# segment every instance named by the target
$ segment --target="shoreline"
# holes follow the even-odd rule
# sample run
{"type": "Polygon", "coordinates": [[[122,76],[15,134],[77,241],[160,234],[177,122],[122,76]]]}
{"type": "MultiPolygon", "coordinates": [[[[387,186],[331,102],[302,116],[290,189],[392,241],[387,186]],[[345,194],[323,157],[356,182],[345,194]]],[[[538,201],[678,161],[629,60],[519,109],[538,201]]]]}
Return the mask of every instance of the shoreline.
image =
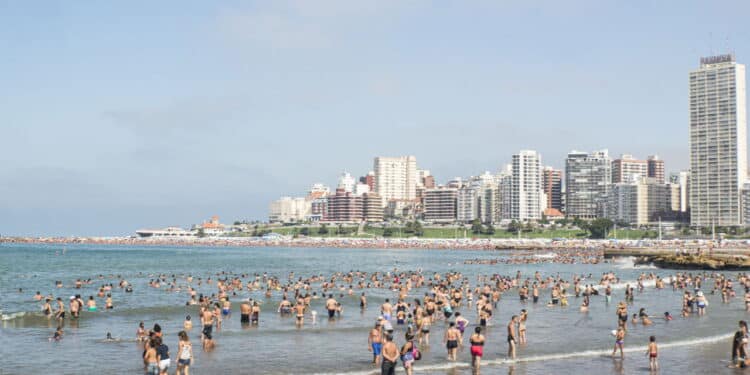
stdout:
{"type": "Polygon", "coordinates": [[[40,244],[61,245],[84,244],[109,246],[124,245],[159,246],[251,247],[344,248],[385,249],[486,250],[502,251],[507,250],[543,251],[558,250],[602,250],[605,256],[636,256],[666,254],[672,254],[677,250],[693,251],[708,250],[718,253],[739,254],[750,254],[750,241],[742,240],[726,240],[719,242],[706,240],[621,240],[567,239],[563,240],[543,239],[493,239],[473,238],[449,239],[427,238],[363,238],[329,237],[279,238],[270,239],[257,237],[215,237],[193,238],[150,238],[128,237],[0,237],[0,244],[40,244]]]}

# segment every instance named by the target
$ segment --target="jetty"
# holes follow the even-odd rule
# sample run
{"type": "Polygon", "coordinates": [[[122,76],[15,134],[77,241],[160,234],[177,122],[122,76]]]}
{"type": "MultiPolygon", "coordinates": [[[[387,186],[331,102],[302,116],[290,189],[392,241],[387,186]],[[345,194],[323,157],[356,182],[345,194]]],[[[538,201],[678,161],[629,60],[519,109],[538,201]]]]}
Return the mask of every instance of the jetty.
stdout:
{"type": "Polygon", "coordinates": [[[616,249],[604,249],[604,258],[623,257],[635,257],[634,264],[639,265],[653,265],[660,268],[706,270],[750,270],[750,250],[746,248],[713,248],[703,249],[699,248],[685,249],[643,248],[620,248],[616,249]]]}

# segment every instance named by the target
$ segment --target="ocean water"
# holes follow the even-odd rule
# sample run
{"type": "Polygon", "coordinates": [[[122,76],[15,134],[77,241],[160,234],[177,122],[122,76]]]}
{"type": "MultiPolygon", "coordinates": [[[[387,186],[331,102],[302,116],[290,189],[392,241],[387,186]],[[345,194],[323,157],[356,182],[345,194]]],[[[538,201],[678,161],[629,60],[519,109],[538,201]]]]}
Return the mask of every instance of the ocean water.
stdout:
{"type": "MultiPolygon", "coordinates": [[[[296,329],[293,318],[281,317],[275,312],[282,295],[278,291],[267,301],[262,292],[243,291],[232,297],[234,314],[225,318],[221,330],[215,331],[216,349],[205,354],[201,349],[197,306],[184,306],[189,297],[184,287],[179,293],[148,287],[148,282],[159,274],[177,277],[179,285],[186,285],[185,275],[192,275],[197,293],[216,294],[216,283],[197,285],[197,279],[220,278],[219,273],[274,275],[285,281],[291,271],[297,277],[353,271],[380,272],[422,270],[426,276],[451,271],[461,272],[475,286],[478,275],[499,274],[513,276],[520,270],[524,277],[533,277],[535,270],[545,275],[592,274],[594,284],[603,272],[614,271],[622,282],[615,287],[611,305],[602,297],[592,297],[589,313],[579,312],[580,299],[570,298],[570,307],[546,307],[550,292],[544,290],[538,304],[520,302],[514,289],[503,296],[488,329],[482,373],[489,374],[609,373],[626,374],[648,372],[648,363],[644,354],[649,335],[655,335],[660,346],[661,373],[736,373],[726,367],[730,359],[731,337],[740,319],[749,319],[740,297],[724,305],[718,295],[708,295],[710,303],[706,317],[679,318],[682,291],[656,290],[650,282],[629,308],[630,315],[643,306],[655,320],[654,326],[629,326],[625,361],[609,358],[614,340],[610,332],[616,328],[616,303],[624,298],[624,284],[629,280],[633,285],[640,274],[652,272],[665,278],[677,271],[634,267],[626,260],[595,265],[577,264],[524,264],[466,265],[465,259],[496,259],[509,255],[503,251],[393,250],[314,248],[229,248],[62,245],[0,245],[0,345],[3,349],[0,374],[75,374],[94,372],[104,374],[142,374],[141,347],[134,341],[137,324],[143,320],[148,328],[159,322],[174,358],[177,347],[177,334],[186,315],[193,315],[195,328],[189,333],[194,346],[195,360],[191,374],[245,373],[266,374],[380,373],[370,363],[372,357],[367,348],[367,337],[385,298],[397,299],[396,294],[385,289],[366,289],[369,306],[362,313],[358,306],[359,290],[341,300],[345,308],[341,318],[328,322],[322,300],[314,300],[311,307],[318,312],[318,322],[312,325],[308,316],[304,328],[296,329]],[[78,321],[66,319],[64,340],[49,342],[57,324],[41,315],[41,303],[32,299],[35,292],[63,297],[64,302],[72,294],[95,295],[100,285],[118,282],[120,275],[133,285],[134,293],[127,293],[116,287],[112,290],[114,309],[106,312],[103,299],[97,297],[98,312],[84,312],[78,321]],[[528,344],[519,348],[517,362],[506,359],[505,324],[524,307],[530,312],[527,327],[528,344]],[[248,297],[264,301],[259,327],[240,326],[239,301],[248,297]],[[81,289],[73,289],[75,279],[93,279],[93,283],[81,289]],[[667,310],[676,317],[670,323],[657,318],[667,310]],[[103,342],[107,332],[122,340],[115,342],[103,342]],[[63,281],[63,288],[55,288],[55,280],[63,281]]],[[[415,364],[417,374],[470,374],[468,346],[459,352],[458,362],[448,362],[442,339],[446,324],[442,320],[433,325],[430,346],[422,348],[423,359],[415,364]]],[[[474,324],[477,320],[474,307],[458,309],[474,324]]],[[[404,342],[403,328],[394,325],[399,348],[404,342]]],[[[426,288],[411,290],[408,300],[425,295],[426,288]]],[[[313,290],[322,293],[318,283],[313,290]]]]}

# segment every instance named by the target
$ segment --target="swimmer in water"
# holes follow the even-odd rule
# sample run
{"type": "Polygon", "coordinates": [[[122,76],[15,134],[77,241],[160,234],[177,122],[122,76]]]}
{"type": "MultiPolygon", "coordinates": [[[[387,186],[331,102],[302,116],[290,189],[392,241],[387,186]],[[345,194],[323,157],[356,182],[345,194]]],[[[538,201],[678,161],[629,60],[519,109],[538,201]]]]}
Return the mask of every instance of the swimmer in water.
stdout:
{"type": "Polygon", "coordinates": [[[51,336],[50,341],[56,341],[54,342],[60,341],[63,337],[63,330],[61,326],[58,326],[52,337],[51,336]]]}
{"type": "Polygon", "coordinates": [[[87,305],[88,311],[92,312],[96,312],[97,310],[96,301],[95,301],[93,296],[90,296],[89,300],[87,301],[87,305]]]}

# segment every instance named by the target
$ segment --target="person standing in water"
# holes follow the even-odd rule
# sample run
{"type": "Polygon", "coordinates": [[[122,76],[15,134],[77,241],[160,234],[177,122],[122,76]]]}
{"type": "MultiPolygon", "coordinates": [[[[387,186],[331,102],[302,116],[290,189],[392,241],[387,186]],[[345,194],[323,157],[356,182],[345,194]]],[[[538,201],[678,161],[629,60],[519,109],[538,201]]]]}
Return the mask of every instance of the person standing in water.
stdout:
{"type": "Polygon", "coordinates": [[[381,306],[381,312],[384,319],[385,320],[391,320],[393,307],[390,302],[388,298],[386,298],[384,303],[381,306]]]}
{"type": "Polygon", "coordinates": [[[299,302],[294,306],[293,310],[295,311],[296,315],[296,326],[301,328],[304,324],[304,317],[305,307],[304,303],[299,303],[299,302]]]}
{"type": "Polygon", "coordinates": [[[204,339],[210,339],[212,335],[214,318],[214,314],[209,308],[205,308],[201,315],[201,321],[203,326],[202,333],[204,339]]]}
{"type": "Polygon", "coordinates": [[[619,347],[621,359],[624,359],[624,351],[623,349],[624,345],[625,331],[624,329],[621,325],[617,330],[615,334],[615,343],[612,355],[614,357],[616,353],[619,347]]]}
{"type": "Polygon", "coordinates": [[[423,316],[419,325],[419,344],[421,345],[424,340],[425,345],[429,345],[429,338],[431,322],[431,317],[426,311],[423,316]]]}
{"type": "Polygon", "coordinates": [[[519,334],[519,343],[522,344],[526,344],[526,322],[528,315],[526,309],[522,309],[521,314],[519,318],[518,332],[519,334]]]}
{"type": "Polygon", "coordinates": [[[518,315],[513,315],[510,321],[507,326],[507,330],[508,336],[507,334],[508,350],[508,357],[512,359],[516,359],[516,347],[517,339],[516,330],[516,326],[518,323],[518,315]]]}
{"type": "Polygon", "coordinates": [[[329,320],[333,320],[335,317],[336,312],[338,307],[338,305],[337,301],[333,298],[333,294],[329,294],[328,298],[326,302],[326,308],[328,312],[328,316],[329,320]]]}
{"type": "Polygon", "coordinates": [[[72,297],[71,295],[69,303],[69,308],[72,318],[78,319],[79,315],[79,310],[80,306],[73,295],[72,297]]]}
{"type": "Polygon", "coordinates": [[[159,375],[159,369],[156,350],[156,339],[151,339],[149,344],[144,353],[144,361],[146,365],[146,375],[159,375]]]}
{"type": "Polygon", "coordinates": [[[485,337],[481,333],[482,327],[475,327],[474,334],[471,335],[469,340],[470,342],[470,352],[472,357],[472,361],[471,365],[475,373],[479,373],[481,358],[483,355],[483,349],[485,342],[485,337]]]}
{"type": "Polygon", "coordinates": [[[189,368],[191,364],[193,356],[192,347],[187,334],[185,331],[180,331],[178,334],[179,339],[178,348],[178,360],[177,364],[176,375],[180,375],[184,373],[184,375],[189,375],[189,368]]]}
{"type": "Polygon", "coordinates": [[[254,325],[258,325],[259,323],[260,304],[256,301],[253,302],[253,303],[251,319],[251,323],[254,325]]]}
{"type": "Polygon", "coordinates": [[[458,343],[462,346],[463,344],[463,336],[466,328],[469,324],[468,320],[462,316],[460,312],[456,312],[455,317],[455,321],[457,329],[461,332],[461,338],[458,343]]]}
{"type": "Polygon", "coordinates": [[[381,329],[380,323],[375,323],[374,328],[370,332],[368,338],[368,351],[372,351],[373,355],[373,364],[377,365],[380,359],[382,348],[382,339],[383,335],[381,329]]]}
{"type": "Polygon", "coordinates": [[[414,336],[408,333],[407,332],[406,337],[406,343],[402,347],[400,353],[404,368],[407,375],[413,375],[413,368],[415,360],[415,355],[416,347],[414,343],[414,336]]]}
{"type": "Polygon", "coordinates": [[[62,303],[62,298],[58,297],[56,300],[57,304],[57,309],[55,313],[55,315],[56,319],[60,320],[64,320],[65,318],[65,307],[63,301],[62,303]]]}
{"type": "Polygon", "coordinates": [[[446,331],[444,341],[446,343],[447,353],[447,361],[456,361],[456,354],[461,333],[455,326],[455,322],[450,322],[449,327],[446,331]]]}
{"type": "Polygon", "coordinates": [[[658,369],[658,361],[657,363],[658,351],[655,336],[651,335],[649,339],[649,344],[647,349],[646,354],[649,358],[649,367],[650,371],[654,371],[658,369]]]}
{"type": "Polygon", "coordinates": [[[171,362],[169,355],[169,349],[167,345],[162,342],[162,337],[156,337],[155,340],[156,346],[157,358],[159,370],[159,375],[167,375],[171,362]]]}
{"type": "Polygon", "coordinates": [[[252,309],[250,302],[246,300],[241,303],[240,308],[240,322],[243,326],[250,323],[250,317],[252,309]]]}
{"type": "Polygon", "coordinates": [[[381,375],[395,375],[395,369],[398,357],[399,357],[399,351],[397,347],[393,341],[393,337],[390,335],[386,335],[385,339],[385,343],[382,352],[382,356],[381,375]]]}

